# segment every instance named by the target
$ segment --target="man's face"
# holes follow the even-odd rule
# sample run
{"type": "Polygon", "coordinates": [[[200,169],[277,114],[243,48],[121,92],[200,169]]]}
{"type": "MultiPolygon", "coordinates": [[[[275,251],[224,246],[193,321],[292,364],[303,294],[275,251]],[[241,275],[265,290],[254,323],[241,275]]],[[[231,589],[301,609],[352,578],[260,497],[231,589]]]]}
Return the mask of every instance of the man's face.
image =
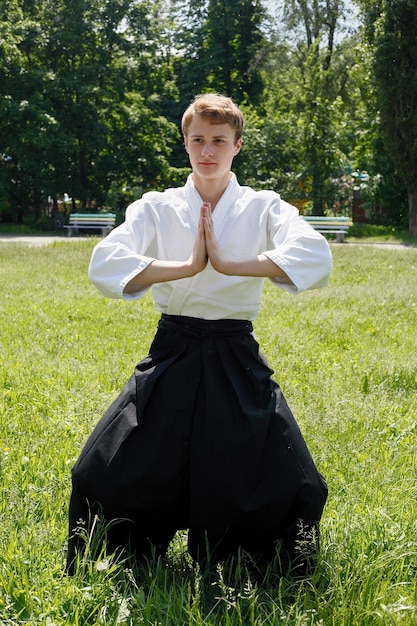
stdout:
{"type": "Polygon", "coordinates": [[[198,114],[195,114],[189,127],[187,136],[184,139],[186,148],[194,174],[203,179],[215,179],[224,177],[229,175],[234,156],[241,150],[242,138],[235,143],[235,130],[228,124],[213,124],[207,119],[198,114]]]}

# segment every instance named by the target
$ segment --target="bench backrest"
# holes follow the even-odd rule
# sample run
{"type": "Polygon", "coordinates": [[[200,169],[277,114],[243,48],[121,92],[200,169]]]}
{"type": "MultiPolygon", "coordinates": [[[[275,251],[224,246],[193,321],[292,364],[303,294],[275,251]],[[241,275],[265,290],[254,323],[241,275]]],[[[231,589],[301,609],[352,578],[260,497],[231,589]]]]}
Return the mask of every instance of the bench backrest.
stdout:
{"type": "Polygon", "coordinates": [[[352,225],[352,221],[348,217],[324,216],[302,216],[304,220],[310,224],[315,227],[330,227],[339,227],[346,230],[352,225]]]}
{"type": "Polygon", "coordinates": [[[79,224],[83,224],[108,225],[114,225],[116,219],[116,215],[111,213],[103,214],[81,214],[69,214],[69,224],[72,225],[79,224]]]}

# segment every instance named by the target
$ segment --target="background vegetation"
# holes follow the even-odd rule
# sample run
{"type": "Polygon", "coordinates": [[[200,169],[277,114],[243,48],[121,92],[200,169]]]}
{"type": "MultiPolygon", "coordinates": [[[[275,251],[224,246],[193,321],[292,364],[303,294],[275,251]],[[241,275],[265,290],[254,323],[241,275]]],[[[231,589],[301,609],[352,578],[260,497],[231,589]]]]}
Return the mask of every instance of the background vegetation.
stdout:
{"type": "Polygon", "coordinates": [[[357,0],[357,4],[341,0],[191,0],[4,0],[0,5],[0,222],[21,221],[30,209],[38,225],[50,228],[57,211],[110,209],[123,212],[127,203],[148,189],[158,189],[182,182],[189,169],[178,129],[181,113],[196,93],[213,90],[231,95],[244,110],[247,118],[244,148],[235,165],[241,183],[276,189],[306,212],[351,214],[353,201],[362,200],[360,219],[417,232],[417,115],[416,111],[417,9],[414,0],[357,0]]]}
{"type": "Polygon", "coordinates": [[[125,626],[192,625],[402,626],[417,626],[417,488],[416,484],[417,344],[417,251],[411,247],[398,250],[364,245],[334,245],[334,273],[329,288],[293,297],[266,284],[262,313],[256,324],[256,335],[299,422],[317,464],[329,483],[330,493],[323,517],[321,561],[314,579],[299,584],[270,571],[266,577],[256,576],[243,560],[236,572],[222,567],[210,577],[195,570],[186,555],[183,536],[179,534],[166,562],[134,572],[105,555],[96,563],[87,559],[74,579],[64,574],[70,470],[89,432],[130,375],[135,363],[146,354],[158,317],[148,297],[137,304],[102,298],[88,282],[86,271],[95,239],[86,239],[33,248],[20,244],[0,241],[0,347],[3,365],[0,371],[0,618],[2,626],[32,625],[125,626]]]}

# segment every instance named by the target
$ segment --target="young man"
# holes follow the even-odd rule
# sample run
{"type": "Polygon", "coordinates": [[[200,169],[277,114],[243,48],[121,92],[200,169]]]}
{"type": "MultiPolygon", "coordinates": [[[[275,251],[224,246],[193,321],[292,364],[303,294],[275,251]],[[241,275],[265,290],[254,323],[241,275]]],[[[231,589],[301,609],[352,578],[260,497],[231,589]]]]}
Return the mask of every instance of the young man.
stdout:
{"type": "Polygon", "coordinates": [[[95,247],[89,269],[90,279],[105,296],[135,300],[151,288],[156,308],[162,313],[148,356],[137,365],[129,382],[92,432],[73,470],[68,567],[70,573],[83,546],[79,528],[89,528],[96,514],[107,527],[108,547],[139,558],[164,553],[177,530],[188,529],[188,550],[196,561],[225,559],[243,549],[258,559],[272,559],[278,546],[283,545],[291,558],[302,564],[302,545],[313,543],[327,495],[327,486],[315,466],[298,427],[267,364],[259,352],[251,324],[259,312],[264,278],[290,293],[326,286],[331,270],[331,257],[327,241],[298,216],[298,211],[271,191],[258,192],[239,185],[230,167],[242,144],[243,114],[229,98],[215,94],[198,96],[183,115],[182,129],[192,171],[184,187],[148,193],[127,208],[126,220],[95,247]]]}

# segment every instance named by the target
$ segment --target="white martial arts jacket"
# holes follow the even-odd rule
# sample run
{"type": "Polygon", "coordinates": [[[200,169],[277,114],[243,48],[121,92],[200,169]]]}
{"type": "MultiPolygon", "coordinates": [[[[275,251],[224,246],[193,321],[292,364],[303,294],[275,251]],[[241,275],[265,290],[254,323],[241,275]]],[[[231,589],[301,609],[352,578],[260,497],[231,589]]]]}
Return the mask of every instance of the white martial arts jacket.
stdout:
{"type": "MultiPolygon", "coordinates": [[[[282,200],[277,193],[270,191],[257,191],[240,185],[233,173],[229,184],[213,212],[214,229],[221,249],[228,258],[237,260],[264,254],[287,273],[294,285],[288,285],[275,281],[278,287],[294,293],[325,286],[328,282],[332,265],[331,253],[326,239],[300,217],[296,208],[282,200]]],[[[190,175],[184,187],[168,189],[163,192],[148,192],[127,208],[125,221],[94,247],[89,269],[89,278],[105,296],[113,298],[136,299],[141,297],[150,287],[133,294],[124,294],[124,288],[131,279],[146,268],[154,259],[184,261],[190,257],[196,237],[202,201],[190,175]]],[[[216,272],[209,263],[202,272],[192,277],[152,285],[152,293],[156,308],[164,313],[209,319],[239,319],[254,320],[259,313],[264,279],[256,277],[228,276],[216,272]]]]}

